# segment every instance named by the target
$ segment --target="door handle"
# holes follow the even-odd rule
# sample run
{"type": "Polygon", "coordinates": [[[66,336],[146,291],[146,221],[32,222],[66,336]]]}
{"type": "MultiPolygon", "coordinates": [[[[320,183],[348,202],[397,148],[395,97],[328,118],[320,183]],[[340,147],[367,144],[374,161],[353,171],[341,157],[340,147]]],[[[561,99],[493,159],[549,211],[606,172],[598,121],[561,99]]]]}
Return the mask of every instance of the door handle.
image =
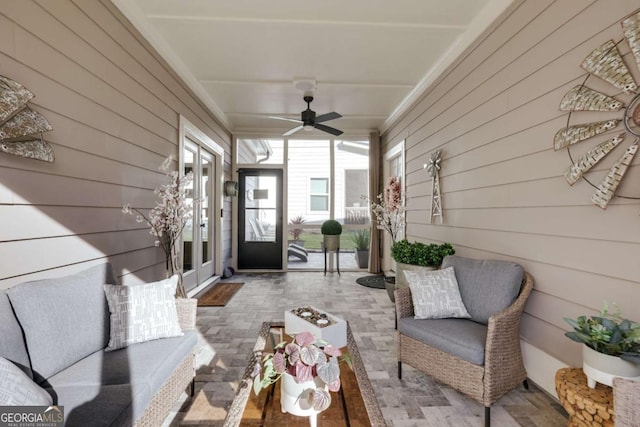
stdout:
{"type": "Polygon", "coordinates": [[[200,226],[201,228],[205,228],[206,227],[206,223],[201,223],[200,226]]]}

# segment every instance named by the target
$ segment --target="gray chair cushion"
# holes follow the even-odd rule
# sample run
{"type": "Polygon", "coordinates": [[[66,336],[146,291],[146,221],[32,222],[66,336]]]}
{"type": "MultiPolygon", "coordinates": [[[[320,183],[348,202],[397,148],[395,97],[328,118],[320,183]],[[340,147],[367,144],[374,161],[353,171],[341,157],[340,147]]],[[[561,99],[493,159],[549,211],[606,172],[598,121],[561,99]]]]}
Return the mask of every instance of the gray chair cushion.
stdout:
{"type": "Polygon", "coordinates": [[[154,391],[160,388],[186,356],[192,352],[197,343],[197,331],[185,331],[183,336],[169,338],[145,342],[132,345],[126,348],[108,352],[102,351],[95,353],[79,361],[70,367],[47,379],[47,385],[55,390],[61,387],[77,385],[105,385],[132,384],[134,392],[141,386],[149,385],[154,391]]]}
{"type": "Polygon", "coordinates": [[[54,397],[56,404],[64,406],[65,416],[65,427],[114,427],[118,426],[129,427],[133,425],[134,421],[142,415],[148,403],[153,396],[148,386],[144,389],[133,392],[129,385],[113,385],[109,386],[91,385],[71,386],[61,387],[55,390],[47,389],[54,397]]]}
{"type": "Polygon", "coordinates": [[[103,288],[104,283],[116,283],[117,279],[110,264],[102,264],[70,276],[23,283],[7,290],[7,293],[24,332],[35,380],[39,383],[83,358],[104,348],[107,344],[109,336],[109,312],[103,288]]]}
{"type": "Polygon", "coordinates": [[[397,330],[402,334],[476,365],[483,366],[487,331],[487,326],[470,320],[453,318],[445,319],[417,319],[410,317],[400,319],[397,330]]]}
{"type": "Polygon", "coordinates": [[[442,269],[453,266],[454,268],[461,296],[465,306],[474,321],[486,324],[491,316],[509,307],[516,299],[520,290],[524,274],[523,267],[513,262],[494,260],[478,260],[455,256],[448,256],[443,259],[442,269]]]}
{"type": "Polygon", "coordinates": [[[7,295],[5,291],[0,291],[0,356],[11,361],[23,371],[31,378],[33,377],[31,366],[24,339],[22,330],[15,316],[7,295]]]}

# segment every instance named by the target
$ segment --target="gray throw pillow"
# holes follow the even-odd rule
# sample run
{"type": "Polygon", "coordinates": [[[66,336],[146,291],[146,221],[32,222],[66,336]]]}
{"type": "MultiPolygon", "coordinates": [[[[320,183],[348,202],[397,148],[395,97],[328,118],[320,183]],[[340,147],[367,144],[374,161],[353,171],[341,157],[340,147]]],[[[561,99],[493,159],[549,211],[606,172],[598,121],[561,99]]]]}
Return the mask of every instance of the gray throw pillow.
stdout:
{"type": "Polygon", "coordinates": [[[427,270],[413,271],[404,270],[404,273],[411,291],[414,308],[415,318],[420,319],[461,318],[471,318],[461,298],[454,270],[451,266],[449,269],[428,271],[427,270]]]}
{"type": "Polygon", "coordinates": [[[178,321],[175,300],[175,293],[179,276],[175,275],[170,278],[158,282],[130,286],[104,285],[104,289],[110,312],[110,337],[106,352],[129,346],[133,344],[157,339],[183,335],[178,321]]]}
{"type": "Polygon", "coordinates": [[[0,357],[0,406],[50,406],[53,402],[52,397],[43,389],[38,385],[23,371],[7,359],[0,357]]]}

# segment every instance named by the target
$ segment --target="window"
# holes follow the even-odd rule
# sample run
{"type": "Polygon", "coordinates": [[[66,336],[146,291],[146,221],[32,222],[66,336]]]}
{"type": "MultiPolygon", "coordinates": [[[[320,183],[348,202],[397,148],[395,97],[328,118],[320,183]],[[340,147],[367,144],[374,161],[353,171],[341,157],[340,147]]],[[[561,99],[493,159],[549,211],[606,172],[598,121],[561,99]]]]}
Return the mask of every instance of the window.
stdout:
{"type": "Polygon", "coordinates": [[[310,189],[309,193],[310,195],[309,210],[312,211],[325,211],[325,212],[329,210],[329,178],[310,178],[310,189]]]}

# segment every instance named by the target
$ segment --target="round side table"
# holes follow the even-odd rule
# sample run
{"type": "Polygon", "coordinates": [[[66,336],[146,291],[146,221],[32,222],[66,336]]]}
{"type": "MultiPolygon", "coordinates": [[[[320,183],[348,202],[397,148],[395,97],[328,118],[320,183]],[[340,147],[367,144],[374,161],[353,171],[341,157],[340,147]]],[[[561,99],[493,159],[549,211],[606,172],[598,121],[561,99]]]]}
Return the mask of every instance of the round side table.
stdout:
{"type": "Polygon", "coordinates": [[[613,391],[611,387],[598,383],[594,389],[589,388],[587,384],[587,379],[581,368],[564,368],[557,371],[555,378],[555,387],[561,404],[570,416],[568,427],[614,427],[613,391]]]}

